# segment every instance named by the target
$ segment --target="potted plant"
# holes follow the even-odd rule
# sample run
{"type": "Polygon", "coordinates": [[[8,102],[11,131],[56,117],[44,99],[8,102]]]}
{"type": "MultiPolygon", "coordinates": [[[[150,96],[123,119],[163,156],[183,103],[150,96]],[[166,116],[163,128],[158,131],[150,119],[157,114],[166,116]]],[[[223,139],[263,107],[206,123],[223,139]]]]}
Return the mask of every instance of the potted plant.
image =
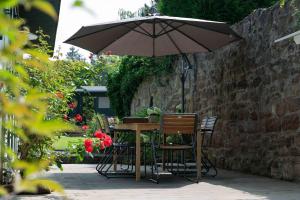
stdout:
{"type": "Polygon", "coordinates": [[[147,109],[148,119],[150,123],[155,123],[159,122],[160,117],[161,113],[161,110],[160,109],[156,107],[151,107],[153,108],[149,108],[147,109]]]}

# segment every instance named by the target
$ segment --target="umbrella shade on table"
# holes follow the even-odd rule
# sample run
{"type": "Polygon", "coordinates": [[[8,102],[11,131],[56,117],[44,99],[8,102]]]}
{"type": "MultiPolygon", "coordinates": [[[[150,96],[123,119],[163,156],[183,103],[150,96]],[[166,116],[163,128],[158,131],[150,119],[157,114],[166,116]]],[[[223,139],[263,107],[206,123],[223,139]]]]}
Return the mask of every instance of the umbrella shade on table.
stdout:
{"type": "Polygon", "coordinates": [[[190,18],[184,18],[164,16],[153,16],[149,17],[141,17],[128,19],[88,26],[84,26],[80,29],[71,37],[64,42],[70,44],[83,48],[96,54],[110,52],[114,55],[128,55],[153,57],[180,54],[202,52],[209,52],[240,39],[240,37],[232,30],[228,24],[221,22],[210,21],[190,18]]]}

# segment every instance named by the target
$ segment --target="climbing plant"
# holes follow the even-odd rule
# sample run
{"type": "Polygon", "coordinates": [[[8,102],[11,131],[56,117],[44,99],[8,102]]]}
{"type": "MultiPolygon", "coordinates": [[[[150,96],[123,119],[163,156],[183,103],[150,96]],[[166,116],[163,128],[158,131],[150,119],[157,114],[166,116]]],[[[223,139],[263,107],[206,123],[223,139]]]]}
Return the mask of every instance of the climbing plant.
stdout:
{"type": "Polygon", "coordinates": [[[154,59],[152,58],[129,56],[124,56],[118,64],[114,71],[110,72],[108,76],[108,93],[111,103],[111,105],[115,112],[119,117],[122,117],[130,115],[130,108],[132,99],[139,85],[144,79],[153,75],[158,76],[162,76],[172,71],[171,62],[172,64],[173,57],[170,56],[165,58],[158,58],[154,59]]]}

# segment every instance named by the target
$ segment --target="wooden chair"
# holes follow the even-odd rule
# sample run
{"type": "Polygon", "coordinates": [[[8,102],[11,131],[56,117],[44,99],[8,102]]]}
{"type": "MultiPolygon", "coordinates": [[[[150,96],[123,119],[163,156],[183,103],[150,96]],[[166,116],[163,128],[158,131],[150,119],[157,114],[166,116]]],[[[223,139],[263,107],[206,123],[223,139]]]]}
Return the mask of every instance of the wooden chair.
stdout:
{"type": "Polygon", "coordinates": [[[212,117],[204,117],[201,123],[201,128],[200,130],[202,134],[202,160],[201,160],[203,171],[202,169],[202,174],[205,175],[209,174],[214,177],[217,176],[218,172],[216,167],[210,160],[207,151],[208,149],[212,144],[213,135],[215,127],[217,121],[217,117],[216,116],[212,116],[212,117]]]}
{"type": "MultiPolygon", "coordinates": [[[[158,156],[157,154],[158,150],[162,150],[162,169],[164,170],[166,169],[173,174],[178,175],[182,175],[179,165],[183,165],[184,168],[183,173],[184,177],[188,178],[185,173],[186,172],[185,151],[191,151],[195,161],[196,148],[196,144],[197,124],[198,119],[197,114],[193,113],[187,113],[185,114],[164,114],[161,118],[161,133],[162,141],[158,143],[152,142],[153,159],[152,172],[152,181],[159,183],[160,174],[158,168],[158,156]],[[165,141],[168,136],[173,136],[175,135],[186,138],[183,141],[183,138],[180,142],[169,144],[165,141]],[[173,158],[174,152],[177,152],[177,163],[173,164],[174,160],[173,158]],[[186,143],[187,138],[188,137],[190,142],[186,143]],[[167,157],[169,162],[165,163],[167,157]],[[168,151],[168,156],[166,157],[166,153],[168,151]]],[[[195,181],[198,182],[198,179],[195,181]]]]}

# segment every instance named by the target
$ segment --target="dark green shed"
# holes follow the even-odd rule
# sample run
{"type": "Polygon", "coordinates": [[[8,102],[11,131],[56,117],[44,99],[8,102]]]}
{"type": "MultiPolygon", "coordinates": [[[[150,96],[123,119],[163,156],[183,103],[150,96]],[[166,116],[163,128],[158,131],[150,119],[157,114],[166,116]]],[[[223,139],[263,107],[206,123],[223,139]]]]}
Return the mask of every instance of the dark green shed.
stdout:
{"type": "Polygon", "coordinates": [[[77,107],[77,111],[78,113],[82,113],[83,99],[82,97],[88,95],[95,97],[94,98],[94,110],[96,113],[103,114],[107,116],[113,116],[114,114],[111,108],[109,98],[107,94],[107,90],[106,86],[81,86],[81,88],[76,89],[76,98],[78,103],[77,107]]]}

